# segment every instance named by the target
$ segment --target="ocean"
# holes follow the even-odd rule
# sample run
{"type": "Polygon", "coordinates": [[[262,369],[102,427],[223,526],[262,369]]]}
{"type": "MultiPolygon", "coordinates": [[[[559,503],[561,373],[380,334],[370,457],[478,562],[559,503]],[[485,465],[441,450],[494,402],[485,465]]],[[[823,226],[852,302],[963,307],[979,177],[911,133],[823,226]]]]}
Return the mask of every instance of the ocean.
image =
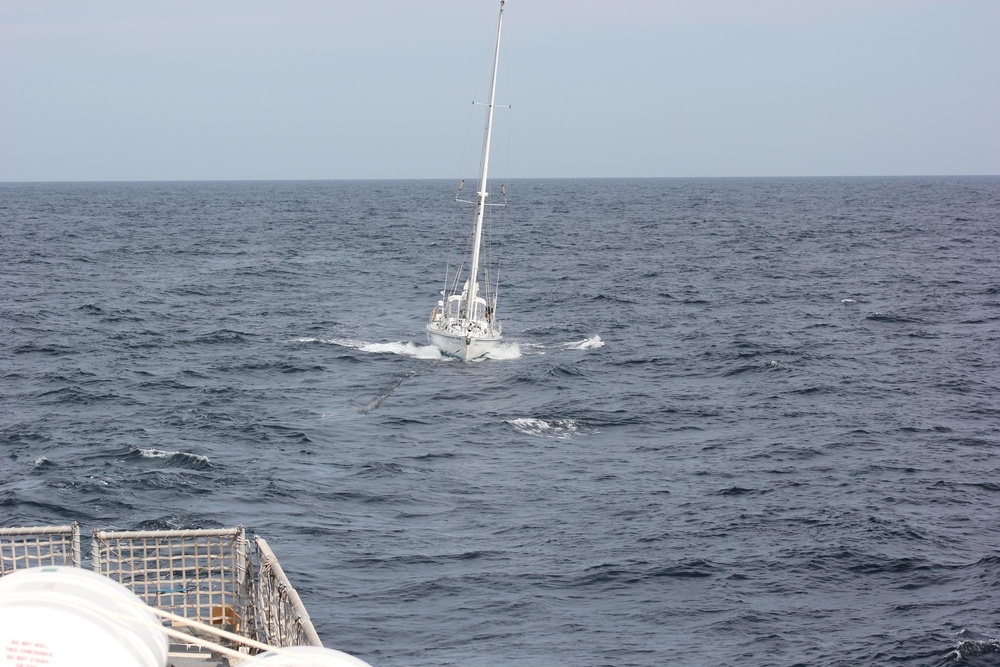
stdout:
{"type": "Polygon", "coordinates": [[[268,539],[327,646],[355,654],[377,667],[772,665],[1000,665],[1000,176],[917,178],[518,180],[509,182],[498,311],[507,341],[493,358],[467,363],[442,359],[422,331],[469,220],[452,200],[455,183],[440,181],[74,183],[0,184],[0,525],[52,525],[78,521],[83,530],[243,527],[268,539]]]}

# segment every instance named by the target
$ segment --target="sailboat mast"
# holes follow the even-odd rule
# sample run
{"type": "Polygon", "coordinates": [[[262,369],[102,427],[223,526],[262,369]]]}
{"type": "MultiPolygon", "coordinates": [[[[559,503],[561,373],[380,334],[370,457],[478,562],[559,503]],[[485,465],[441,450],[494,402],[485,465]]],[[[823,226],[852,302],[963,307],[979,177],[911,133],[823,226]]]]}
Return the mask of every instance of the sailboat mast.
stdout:
{"type": "Polygon", "coordinates": [[[482,244],[484,212],[488,195],[487,188],[487,183],[493,119],[502,27],[504,0],[501,0],[498,23],[496,44],[490,93],[487,113],[481,169],[477,198],[474,244],[470,272],[471,276],[468,308],[471,313],[475,306],[475,300],[478,295],[478,276],[480,252],[482,244]]]}

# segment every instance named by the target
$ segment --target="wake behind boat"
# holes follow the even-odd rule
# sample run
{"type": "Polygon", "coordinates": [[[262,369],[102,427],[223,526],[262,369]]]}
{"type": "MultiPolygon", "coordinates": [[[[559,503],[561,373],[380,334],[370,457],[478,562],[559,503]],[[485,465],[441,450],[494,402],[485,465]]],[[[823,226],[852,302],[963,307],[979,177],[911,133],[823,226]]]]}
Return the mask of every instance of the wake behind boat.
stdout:
{"type": "Polygon", "coordinates": [[[499,345],[502,339],[502,327],[497,315],[497,291],[498,272],[491,274],[488,266],[482,273],[484,287],[480,286],[480,267],[484,242],[483,226],[485,210],[490,206],[505,206],[506,202],[495,204],[489,203],[488,180],[492,128],[503,18],[504,0],[501,0],[490,90],[478,186],[474,200],[464,200],[456,196],[456,201],[474,205],[474,222],[470,247],[465,258],[469,260],[467,273],[464,259],[454,276],[445,276],[445,287],[426,325],[429,341],[444,353],[467,361],[485,356],[499,345]]]}

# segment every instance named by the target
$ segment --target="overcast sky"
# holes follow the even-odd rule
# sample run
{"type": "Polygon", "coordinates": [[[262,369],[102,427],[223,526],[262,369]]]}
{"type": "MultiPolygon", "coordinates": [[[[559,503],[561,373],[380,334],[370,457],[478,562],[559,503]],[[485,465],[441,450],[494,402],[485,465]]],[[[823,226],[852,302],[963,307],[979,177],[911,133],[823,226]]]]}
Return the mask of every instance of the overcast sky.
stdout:
{"type": "MultiPolygon", "coordinates": [[[[509,0],[506,7],[503,72],[498,101],[513,108],[498,112],[498,153],[506,177],[809,176],[842,175],[1000,174],[1000,0],[509,0]]],[[[0,5],[0,180],[131,180],[451,178],[461,175],[466,138],[481,132],[471,101],[486,94],[484,76],[499,3],[493,0],[171,0],[1,0],[0,5]]]]}

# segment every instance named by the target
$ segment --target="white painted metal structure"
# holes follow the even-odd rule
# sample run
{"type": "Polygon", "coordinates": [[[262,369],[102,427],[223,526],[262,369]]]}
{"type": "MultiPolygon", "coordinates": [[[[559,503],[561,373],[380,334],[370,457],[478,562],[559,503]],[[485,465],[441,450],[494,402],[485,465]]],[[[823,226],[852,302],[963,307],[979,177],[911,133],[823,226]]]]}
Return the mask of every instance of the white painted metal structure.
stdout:
{"type": "Polygon", "coordinates": [[[475,219],[468,277],[462,282],[463,275],[461,271],[455,276],[452,290],[448,290],[446,276],[446,288],[432,312],[426,327],[430,343],[446,354],[465,360],[472,360],[486,355],[500,343],[502,338],[502,326],[496,315],[496,286],[490,291],[488,269],[483,275],[487,289],[481,293],[479,282],[481,253],[483,245],[483,220],[489,194],[487,190],[492,129],[503,18],[504,0],[501,0],[494,58],[478,186],[475,201],[467,202],[475,205],[475,219]]]}

